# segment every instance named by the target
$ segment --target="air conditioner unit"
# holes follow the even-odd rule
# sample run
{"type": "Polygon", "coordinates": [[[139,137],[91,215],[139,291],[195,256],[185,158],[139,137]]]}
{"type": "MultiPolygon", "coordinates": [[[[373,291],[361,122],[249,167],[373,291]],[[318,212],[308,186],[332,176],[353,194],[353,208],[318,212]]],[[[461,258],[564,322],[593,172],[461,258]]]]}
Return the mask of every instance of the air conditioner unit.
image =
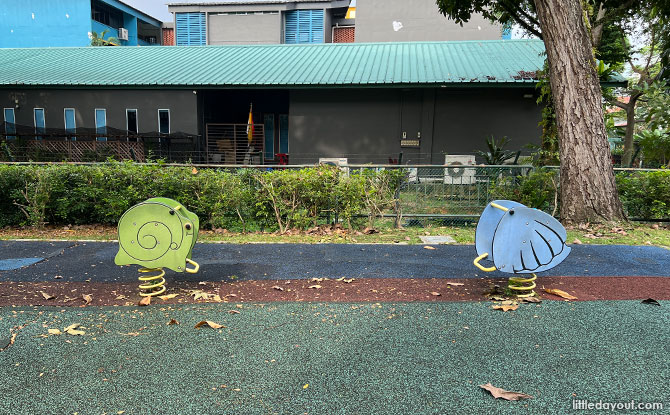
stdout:
{"type": "Polygon", "coordinates": [[[124,28],[119,28],[118,31],[118,39],[121,40],[128,40],[128,30],[124,28]]]}
{"type": "Polygon", "coordinates": [[[319,165],[324,165],[335,166],[339,167],[342,172],[346,175],[350,174],[349,173],[348,162],[348,158],[319,158],[319,165]]]}
{"type": "Polygon", "coordinates": [[[445,166],[450,166],[444,169],[444,184],[472,184],[476,183],[475,172],[475,168],[465,168],[468,166],[475,166],[475,155],[445,155],[445,166]]]}

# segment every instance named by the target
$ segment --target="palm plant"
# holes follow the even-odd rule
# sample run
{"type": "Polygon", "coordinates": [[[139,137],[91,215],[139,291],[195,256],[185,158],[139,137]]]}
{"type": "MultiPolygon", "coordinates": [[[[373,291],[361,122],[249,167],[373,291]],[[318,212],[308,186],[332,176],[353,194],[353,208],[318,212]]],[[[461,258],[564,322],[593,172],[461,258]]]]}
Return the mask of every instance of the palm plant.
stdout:
{"type": "Polygon", "coordinates": [[[113,46],[118,45],[119,40],[115,37],[110,37],[105,40],[105,36],[109,30],[105,29],[99,35],[96,31],[91,32],[91,36],[90,37],[91,41],[90,46],[113,46]]]}

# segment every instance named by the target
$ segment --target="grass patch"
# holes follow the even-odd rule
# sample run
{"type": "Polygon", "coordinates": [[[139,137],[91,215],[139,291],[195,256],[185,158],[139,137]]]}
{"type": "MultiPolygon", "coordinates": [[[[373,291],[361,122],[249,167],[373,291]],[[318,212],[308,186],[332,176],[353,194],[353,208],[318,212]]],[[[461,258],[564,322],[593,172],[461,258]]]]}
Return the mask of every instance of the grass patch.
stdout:
{"type": "MultiPolygon", "coordinates": [[[[251,243],[373,243],[396,244],[422,244],[420,236],[448,235],[455,239],[457,244],[473,244],[475,237],[475,226],[438,226],[429,224],[425,226],[413,226],[400,229],[394,229],[390,220],[378,221],[377,232],[369,234],[358,231],[351,231],[344,229],[321,228],[317,231],[291,231],[283,236],[277,233],[261,232],[244,233],[219,230],[202,230],[198,238],[199,242],[251,243]]],[[[639,223],[617,227],[607,226],[590,226],[568,229],[568,244],[575,244],[577,240],[583,244],[651,245],[670,248],[670,225],[646,224],[639,223]]],[[[83,225],[68,227],[47,227],[43,229],[29,228],[15,228],[7,227],[0,230],[0,240],[23,239],[88,240],[108,241],[117,239],[116,226],[83,225]]]]}

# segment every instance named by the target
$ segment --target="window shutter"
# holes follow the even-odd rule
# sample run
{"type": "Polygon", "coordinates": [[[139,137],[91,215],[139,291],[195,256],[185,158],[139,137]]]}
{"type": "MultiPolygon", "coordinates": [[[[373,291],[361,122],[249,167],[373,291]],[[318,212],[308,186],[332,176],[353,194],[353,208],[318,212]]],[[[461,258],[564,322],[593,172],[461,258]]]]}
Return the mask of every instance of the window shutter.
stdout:
{"type": "Polygon", "coordinates": [[[310,43],[324,43],[324,10],[311,10],[310,43]]]}
{"type": "Polygon", "coordinates": [[[194,12],[192,13],[176,13],[176,46],[193,46],[206,45],[206,13],[194,12]]]}
{"type": "Polygon", "coordinates": [[[324,43],[324,10],[292,10],[285,13],[285,35],[284,42],[288,44],[297,43],[324,43]]]}
{"type": "Polygon", "coordinates": [[[298,27],[298,11],[287,11],[285,15],[285,43],[289,44],[293,44],[298,43],[297,39],[298,27]]]}

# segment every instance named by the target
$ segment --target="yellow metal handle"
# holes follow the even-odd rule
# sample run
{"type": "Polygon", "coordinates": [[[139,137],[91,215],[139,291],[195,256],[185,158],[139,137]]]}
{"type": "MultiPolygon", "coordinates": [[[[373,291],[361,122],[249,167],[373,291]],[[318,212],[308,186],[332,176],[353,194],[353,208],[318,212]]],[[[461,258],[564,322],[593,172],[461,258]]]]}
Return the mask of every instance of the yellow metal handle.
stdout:
{"type": "Polygon", "coordinates": [[[492,207],[505,211],[509,211],[509,209],[505,207],[500,205],[493,202],[490,203],[492,207]]]}
{"type": "Polygon", "coordinates": [[[480,264],[478,262],[487,257],[488,257],[488,253],[484,253],[478,257],[473,261],[473,263],[476,267],[485,272],[491,272],[496,270],[497,269],[495,266],[487,268],[486,268],[480,264]]]}
{"type": "Polygon", "coordinates": [[[197,273],[199,269],[199,264],[187,258],[186,261],[187,264],[190,264],[194,266],[194,268],[191,268],[185,267],[185,271],[189,273],[197,273]]]}

